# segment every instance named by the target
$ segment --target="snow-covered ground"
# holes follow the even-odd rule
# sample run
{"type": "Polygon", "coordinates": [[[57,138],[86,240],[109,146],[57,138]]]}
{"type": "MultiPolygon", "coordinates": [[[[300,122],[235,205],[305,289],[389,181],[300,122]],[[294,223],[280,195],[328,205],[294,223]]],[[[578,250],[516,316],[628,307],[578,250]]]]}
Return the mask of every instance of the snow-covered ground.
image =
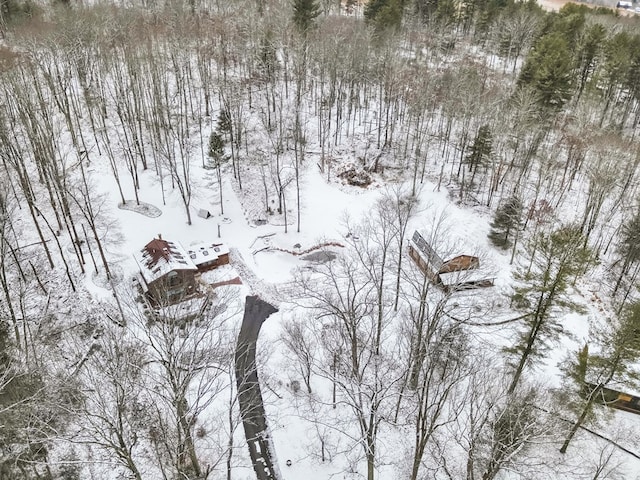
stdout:
{"type": "MultiPolygon", "coordinates": [[[[179,242],[186,247],[203,242],[223,242],[240,256],[229,267],[209,274],[208,281],[219,281],[239,275],[245,284],[238,289],[241,294],[256,294],[276,304],[281,310],[265,322],[259,343],[264,361],[259,367],[265,385],[267,414],[282,475],[284,480],[343,478],[361,478],[356,455],[349,456],[343,449],[359,448],[343,439],[327,434],[332,439],[331,452],[343,452],[338,458],[321,462],[317,452],[318,433],[309,427],[315,413],[305,399],[291,391],[291,362],[279,341],[282,322],[293,316],[302,314],[289,297],[296,270],[307,265],[306,259],[284,251],[303,251],[327,242],[347,245],[348,225],[365,219],[385,190],[385,186],[375,185],[365,189],[327,181],[314,165],[303,172],[301,190],[303,199],[300,232],[296,232],[295,218],[290,224],[286,234],[279,218],[257,226],[254,218],[247,218],[246,209],[237,191],[228,180],[223,184],[224,215],[220,214],[217,191],[211,188],[210,172],[197,167],[193,175],[196,195],[193,205],[193,225],[187,225],[183,207],[177,193],[168,193],[165,205],[152,172],[142,172],[141,200],[160,209],[163,213],[154,219],[133,211],[119,209],[115,181],[96,163],[89,171],[106,197],[103,207],[114,220],[111,228],[117,230],[122,241],[108,246],[109,257],[123,273],[125,281],[135,275],[138,268],[133,254],[159,234],[166,239],[179,242]],[[194,214],[200,208],[210,210],[212,217],[205,219],[194,214]]],[[[444,188],[438,193],[435,184],[426,181],[420,191],[421,212],[411,220],[409,230],[431,228],[435,219],[445,219],[449,238],[461,240],[452,246],[453,250],[475,247],[496,274],[495,286],[485,290],[474,290],[463,294],[466,300],[480,304],[500,320],[510,315],[507,305],[512,283],[510,252],[499,252],[487,241],[490,219],[489,212],[484,207],[466,208],[453,203],[444,188]]],[[[562,323],[572,335],[557,346],[537,373],[544,384],[556,387],[560,385],[558,365],[570,348],[575,349],[587,334],[589,315],[569,314],[562,323]]],[[[633,434],[637,417],[624,413],[615,413],[613,422],[601,426],[602,433],[632,449],[636,446],[633,434]],[[627,437],[618,433],[629,429],[627,437]]],[[[492,350],[511,343],[510,327],[488,325],[476,327],[477,340],[492,350]]],[[[389,437],[380,446],[380,457],[406,455],[408,446],[400,447],[398,432],[389,432],[389,437]]],[[[582,292],[580,300],[594,315],[598,313],[598,303],[589,292],[590,282],[576,286],[576,291],[582,292]]],[[[100,287],[88,278],[86,286],[98,298],[108,298],[111,294],[108,288],[100,287]]],[[[384,480],[397,478],[395,467],[381,465],[379,479],[384,480]]],[[[624,478],[633,478],[634,466],[622,468],[624,478]]],[[[577,442],[589,449],[595,440],[581,438],[577,442]]],[[[253,473],[236,471],[237,478],[250,478],[253,473]]],[[[558,472],[557,478],[573,478],[569,472],[558,472]]]]}
{"type": "MultiPolygon", "coordinates": [[[[259,341],[258,361],[269,423],[279,466],[284,480],[344,478],[363,478],[366,470],[353,418],[349,418],[349,407],[313,401],[330,396],[332,382],[319,376],[313,377],[314,396],[305,394],[295,360],[282,343],[283,327],[294,318],[315,326],[323,321],[299,295],[297,282],[300,272],[310,272],[314,262],[299,254],[327,244],[337,256],[352,249],[356,226],[374,217],[378,201],[402,179],[410,177],[409,159],[388,163],[385,174],[372,174],[373,183],[365,188],[346,185],[335,176],[319,172],[318,131],[312,99],[303,106],[308,150],[300,179],[300,232],[298,228],[294,182],[287,186],[288,224],[285,228],[283,215],[273,214],[276,199],[262,197],[262,181],[275,183],[273,171],[260,180],[259,168],[273,168],[268,161],[259,166],[252,157],[255,150],[271,161],[269,141],[274,141],[257,107],[243,118],[248,138],[240,155],[245,191],[240,190],[227,163],[223,169],[223,190],[218,192],[216,171],[202,168],[197,154],[190,156],[192,198],[190,208],[192,224],[188,226],[182,198],[166,176],[162,188],[154,168],[140,172],[139,200],[150,207],[145,212],[135,207],[130,182],[120,164],[127,208],[117,208],[121,198],[107,158],[89,147],[86,169],[95,199],[94,208],[99,211],[99,229],[104,238],[107,256],[120,294],[134,289],[132,280],[140,268],[135,257],[146,244],[158,235],[188,247],[204,243],[223,242],[231,251],[231,265],[202,275],[206,282],[215,283],[240,277],[243,285],[223,287],[241,299],[232,318],[236,329],[241,322],[242,297],[257,294],[280,309],[265,322],[259,341]],[[204,219],[196,213],[207,209],[213,216],[204,219]],[[271,213],[262,213],[270,202],[271,213]]],[[[457,203],[462,194],[460,184],[438,184],[438,172],[454,167],[458,154],[441,157],[439,144],[424,149],[426,176],[418,191],[419,210],[411,219],[406,232],[440,230],[439,241],[446,242],[447,254],[476,254],[495,280],[493,287],[454,293],[448,315],[465,319],[466,332],[473,347],[495,361],[496,378],[503,369],[502,348],[513,344],[515,328],[511,321],[520,314],[509,306],[514,284],[513,271],[527,261],[526,255],[516,255],[512,265],[510,251],[498,251],[488,240],[492,210],[473,198],[474,207],[457,203]]],[[[611,451],[615,456],[605,471],[599,478],[636,478],[640,468],[634,457],[587,434],[579,434],[566,458],[557,453],[557,444],[537,445],[526,472],[545,478],[594,478],[593,472],[611,451]]],[[[545,389],[563,387],[558,364],[584,343],[591,322],[604,323],[612,309],[599,298],[605,273],[599,267],[570,287],[571,298],[584,308],[584,312],[563,315],[561,322],[568,335],[562,336],[541,365],[527,371],[527,380],[545,389]]],[[[365,112],[352,116],[352,133],[344,143],[333,145],[334,169],[350,164],[365,170],[376,155],[392,157],[396,152],[373,148],[372,120],[381,106],[372,101],[365,112]]],[[[383,421],[377,452],[377,479],[405,478],[412,450],[412,429],[408,422],[383,421]]],[[[594,425],[594,430],[636,452],[638,416],[610,411],[612,420],[594,425]]],[[[575,220],[582,212],[582,201],[587,195],[588,179],[580,177],[556,213],[555,221],[575,220]]],[[[86,276],[74,272],[96,301],[113,302],[112,286],[88,267],[86,276]]],[[[224,422],[224,405],[211,404],[196,419],[205,436],[224,422]]],[[[234,480],[253,478],[239,428],[235,438],[241,465],[233,470],[234,480]]],[[[524,196],[527,201],[550,192],[533,185],[547,165],[538,165],[530,170],[531,182],[524,181],[524,196]]],[[[291,176],[294,165],[291,144],[280,159],[290,164],[282,167],[291,176]]],[[[69,137],[61,136],[63,159],[74,157],[69,137]]],[[[120,478],[121,471],[104,469],[95,478],[120,478]]],[[[450,440],[446,446],[434,444],[454,456],[461,447],[450,440]]],[[[60,297],[52,307],[71,312],[68,299],[60,297]]],[[[429,112],[433,125],[443,120],[441,112],[429,112]]],[[[73,245],[61,234],[66,251],[73,255],[73,245]]],[[[191,135],[191,152],[198,152],[196,134],[191,135]]],[[[515,473],[507,472],[500,478],[518,478],[515,473]]],[[[213,128],[205,119],[205,135],[213,128]]],[[[90,139],[88,119],[82,121],[90,139]]],[[[282,87],[281,82],[274,82],[274,91],[282,87]]],[[[278,188],[270,184],[268,196],[278,188]]],[[[114,123],[107,134],[120,128],[114,123]]],[[[411,261],[404,250],[403,262],[411,261]]],[[[279,119],[291,123],[286,114],[279,119]]],[[[77,169],[69,177],[78,177],[77,169]]]]}

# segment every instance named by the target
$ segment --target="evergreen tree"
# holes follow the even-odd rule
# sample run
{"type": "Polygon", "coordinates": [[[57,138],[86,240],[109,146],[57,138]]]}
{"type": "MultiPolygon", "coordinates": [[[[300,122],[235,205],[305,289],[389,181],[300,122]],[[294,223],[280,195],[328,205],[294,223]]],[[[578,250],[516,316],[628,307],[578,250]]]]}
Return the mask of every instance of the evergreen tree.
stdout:
{"type": "Polygon", "coordinates": [[[210,136],[209,142],[208,155],[213,161],[215,165],[219,164],[223,157],[224,153],[224,142],[222,137],[217,131],[213,131],[210,136]]]}
{"type": "Polygon", "coordinates": [[[640,209],[628,222],[622,225],[620,233],[618,250],[619,262],[622,262],[620,273],[618,277],[612,294],[615,295],[622,283],[623,278],[628,274],[632,266],[640,261],[640,209]]]}
{"type": "MultiPolygon", "coordinates": [[[[9,327],[7,321],[3,319],[0,319],[0,375],[4,375],[4,374],[8,369],[10,364],[11,358],[9,354],[10,348],[10,338],[9,327]]],[[[0,387],[2,384],[0,382],[0,387]]]]}
{"type": "Polygon", "coordinates": [[[536,236],[529,250],[531,264],[516,271],[515,278],[521,282],[521,286],[517,287],[513,296],[513,302],[516,308],[525,314],[522,327],[517,334],[515,344],[505,351],[515,358],[514,375],[507,393],[513,393],[526,367],[545,355],[550,345],[563,334],[563,328],[558,319],[559,314],[568,309],[576,311],[580,308],[567,297],[566,293],[571,282],[584,273],[593,262],[592,252],[584,246],[583,237],[578,228],[571,226],[564,226],[550,233],[544,232],[536,236]]]}
{"type": "Polygon", "coordinates": [[[568,377],[580,391],[581,400],[577,406],[579,414],[559,452],[565,453],[576,432],[592,414],[593,408],[596,403],[603,403],[603,389],[613,381],[623,382],[631,377],[636,378],[638,373],[633,367],[640,357],[640,303],[635,303],[625,310],[621,317],[607,325],[605,330],[599,331],[596,336],[596,341],[599,348],[599,353],[591,355],[586,345],[579,351],[574,359],[570,360],[564,370],[568,377]]]}
{"type": "Polygon", "coordinates": [[[608,82],[615,84],[624,80],[628,74],[633,58],[632,52],[633,44],[631,35],[626,31],[622,31],[609,38],[604,48],[604,75],[608,82]]]}
{"type": "Polygon", "coordinates": [[[388,0],[370,0],[366,5],[364,11],[364,17],[368,22],[372,22],[375,18],[380,10],[387,4],[388,0]]]}
{"type": "Polygon", "coordinates": [[[523,207],[521,200],[516,196],[512,196],[505,202],[498,207],[495,213],[494,218],[491,224],[491,230],[488,236],[491,241],[495,246],[506,249],[511,245],[510,236],[512,232],[520,227],[522,219],[523,207]]]}
{"type": "Polygon", "coordinates": [[[440,25],[454,25],[458,21],[459,13],[459,6],[457,1],[453,0],[439,0],[438,5],[436,9],[435,16],[437,20],[440,25]]]}
{"type": "Polygon", "coordinates": [[[492,153],[492,135],[488,125],[482,125],[479,129],[472,145],[470,154],[466,158],[466,162],[470,167],[471,171],[475,172],[479,166],[485,166],[487,163],[492,153]]]}
{"type": "Polygon", "coordinates": [[[219,193],[220,209],[221,216],[224,214],[222,178],[221,173],[221,163],[225,160],[224,151],[224,141],[221,135],[217,131],[212,131],[209,141],[208,155],[212,161],[213,167],[216,171],[217,181],[219,193]]]}
{"type": "Polygon", "coordinates": [[[552,27],[552,31],[560,33],[569,45],[576,45],[583,30],[586,23],[586,18],[585,14],[588,9],[582,5],[578,6],[570,5],[568,8],[566,4],[559,12],[558,16],[553,18],[552,27]]]}
{"type": "Polygon", "coordinates": [[[602,68],[600,71],[600,80],[604,88],[603,95],[607,101],[605,108],[605,112],[615,97],[614,93],[625,81],[628,77],[633,60],[631,35],[626,31],[622,31],[609,38],[604,47],[604,56],[602,68]]]}
{"type": "Polygon", "coordinates": [[[573,64],[571,52],[567,41],[561,32],[552,32],[539,39],[532,49],[521,72],[518,82],[518,87],[530,86],[537,93],[539,106],[546,110],[560,110],[571,97],[573,77],[573,64]]]}
{"type": "Polygon", "coordinates": [[[293,21],[296,27],[301,34],[306,35],[310,29],[314,27],[316,18],[320,15],[321,10],[317,0],[293,0],[293,21]]]}
{"type": "MultiPolygon", "coordinates": [[[[631,38],[631,63],[625,81],[626,86],[632,94],[633,99],[637,100],[636,102],[640,100],[640,35],[636,34],[631,38]]],[[[640,118],[640,114],[636,112],[636,120],[633,125],[637,125],[640,118]]],[[[630,97],[627,101],[631,101],[630,97]]]]}
{"type": "Polygon", "coordinates": [[[625,260],[625,263],[632,263],[640,261],[640,208],[633,217],[628,222],[623,225],[621,230],[620,245],[619,251],[625,260]]]}
{"type": "Polygon", "coordinates": [[[371,0],[364,9],[364,15],[367,21],[379,32],[392,28],[399,28],[401,24],[403,12],[403,0],[371,0]]]}
{"type": "Polygon", "coordinates": [[[584,89],[595,70],[597,65],[599,55],[602,50],[606,33],[604,27],[600,24],[594,24],[589,27],[581,38],[576,51],[575,61],[577,70],[577,77],[579,80],[578,95],[581,95],[584,89]]]}
{"type": "Polygon", "coordinates": [[[232,130],[232,126],[231,115],[227,108],[222,108],[219,113],[217,123],[219,132],[225,135],[230,134],[232,130]]]}
{"type": "MultiPolygon", "coordinates": [[[[479,128],[472,146],[470,154],[466,156],[465,163],[468,165],[471,172],[471,177],[468,186],[473,187],[476,174],[480,166],[484,167],[488,164],[492,151],[492,135],[488,125],[484,125],[479,128]]],[[[464,191],[464,184],[460,194],[464,191]]]]}
{"type": "Polygon", "coordinates": [[[477,40],[483,43],[490,37],[491,28],[499,17],[504,8],[512,2],[511,0],[465,0],[465,10],[469,8],[472,10],[475,15],[475,29],[474,34],[477,40]],[[473,4],[473,6],[469,6],[468,3],[473,4]]]}

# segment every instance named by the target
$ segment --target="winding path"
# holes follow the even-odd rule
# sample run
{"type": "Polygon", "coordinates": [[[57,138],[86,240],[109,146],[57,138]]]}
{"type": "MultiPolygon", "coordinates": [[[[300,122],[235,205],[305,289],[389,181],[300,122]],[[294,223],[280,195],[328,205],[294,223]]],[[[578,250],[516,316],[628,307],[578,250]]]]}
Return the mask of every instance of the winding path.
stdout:
{"type": "Polygon", "coordinates": [[[274,459],[274,455],[266,422],[265,412],[255,364],[256,344],[260,329],[264,321],[272,314],[278,311],[275,307],[256,296],[247,296],[243,320],[238,339],[235,357],[236,378],[238,391],[238,400],[249,451],[258,480],[279,480],[278,470],[274,459]]]}

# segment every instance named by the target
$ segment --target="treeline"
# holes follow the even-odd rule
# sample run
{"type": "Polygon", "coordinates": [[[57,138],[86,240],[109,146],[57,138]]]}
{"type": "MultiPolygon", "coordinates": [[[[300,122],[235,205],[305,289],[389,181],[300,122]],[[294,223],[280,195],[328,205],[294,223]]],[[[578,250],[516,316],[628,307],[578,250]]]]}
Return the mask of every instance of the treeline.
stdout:
{"type": "MultiPolygon", "coordinates": [[[[301,2],[297,11],[288,4],[170,5],[124,10],[104,6],[54,10],[52,20],[38,18],[12,30],[10,46],[3,50],[4,131],[8,174],[25,193],[33,189],[31,170],[47,190],[46,203],[29,209],[33,218],[39,209],[52,212],[54,231],[67,230],[76,245],[81,237],[70,209],[82,207],[89,235],[99,238],[84,197],[72,200],[68,184],[60,179],[72,171],[81,179],[80,160],[106,162],[119,187],[121,201],[139,200],[139,172],[154,169],[163,192],[177,188],[190,223],[192,157],[199,157],[203,166],[215,169],[219,186],[227,160],[237,187],[265,199],[262,212],[297,213],[296,224],[300,229],[300,169],[308,151],[329,178],[351,144],[364,145],[354,160],[355,167],[373,174],[399,171],[411,179],[414,192],[427,177],[448,188],[461,202],[499,208],[508,200],[520,202],[530,217],[542,201],[551,216],[577,221],[597,253],[610,253],[619,230],[597,221],[606,210],[621,212],[613,218],[619,227],[635,215],[638,109],[639,38],[633,18],[618,18],[611,9],[593,10],[571,4],[554,14],[545,13],[533,3],[430,5],[402,4],[402,24],[378,26],[376,8],[386,12],[391,6],[369,3],[363,19],[344,14],[344,7],[301,2]],[[260,182],[244,181],[247,169],[259,171],[260,182]],[[590,186],[577,197],[571,193],[583,185],[590,186]],[[25,140],[13,146],[10,138],[25,140]]],[[[34,222],[42,242],[48,228],[38,217],[34,222]]],[[[80,179],[74,189],[88,190],[80,179]]],[[[109,262],[100,254],[104,270],[109,262]]],[[[78,266],[85,260],[76,252],[78,266]]]]}

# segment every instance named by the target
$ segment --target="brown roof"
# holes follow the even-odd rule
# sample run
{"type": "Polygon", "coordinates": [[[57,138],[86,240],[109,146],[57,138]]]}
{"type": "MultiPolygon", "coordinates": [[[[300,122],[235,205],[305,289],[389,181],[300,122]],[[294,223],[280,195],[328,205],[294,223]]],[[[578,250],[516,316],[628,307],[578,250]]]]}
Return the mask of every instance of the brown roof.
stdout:
{"type": "Polygon", "coordinates": [[[173,258],[177,257],[178,259],[182,259],[183,257],[172,242],[167,241],[160,238],[155,238],[143,248],[142,252],[146,261],[147,268],[153,268],[161,258],[168,262],[173,258]]]}
{"type": "Polygon", "coordinates": [[[141,273],[147,282],[152,282],[172,271],[179,270],[198,270],[184,249],[179,243],[165,240],[159,236],[151,241],[140,250],[136,257],[141,273]]]}
{"type": "Polygon", "coordinates": [[[166,261],[168,261],[170,256],[170,247],[169,243],[165,240],[158,239],[154,238],[153,240],[146,245],[143,249],[143,254],[145,254],[146,260],[146,267],[151,268],[162,258],[166,261]]]}

